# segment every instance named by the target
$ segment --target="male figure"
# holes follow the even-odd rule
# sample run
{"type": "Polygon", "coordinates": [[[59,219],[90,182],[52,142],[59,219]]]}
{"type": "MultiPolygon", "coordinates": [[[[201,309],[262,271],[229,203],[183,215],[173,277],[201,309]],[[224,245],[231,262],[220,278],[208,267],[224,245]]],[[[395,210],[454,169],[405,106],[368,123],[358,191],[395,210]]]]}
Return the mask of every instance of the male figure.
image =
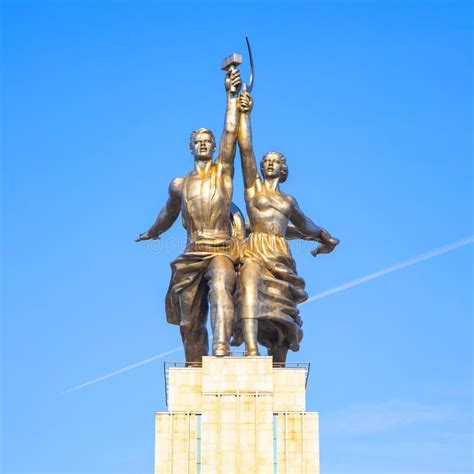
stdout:
{"type": "Polygon", "coordinates": [[[239,113],[238,94],[241,85],[240,72],[232,68],[226,75],[225,82],[227,101],[224,129],[220,142],[218,158],[213,162],[212,158],[216,147],[214,135],[209,129],[200,128],[191,133],[190,148],[194,158],[194,170],[184,176],[173,179],[170,184],[168,200],[150,229],[138,237],[136,241],[156,239],[175,222],[180,212],[187,232],[188,242],[184,253],[171,263],[172,275],[166,299],[166,312],[168,322],[179,325],[187,362],[200,361],[203,355],[208,355],[208,335],[206,327],[208,303],[211,311],[211,324],[213,336],[212,351],[214,356],[224,356],[229,354],[229,342],[232,332],[234,311],[232,297],[235,284],[234,262],[238,258],[236,245],[232,237],[230,221],[234,166],[239,113]]]}

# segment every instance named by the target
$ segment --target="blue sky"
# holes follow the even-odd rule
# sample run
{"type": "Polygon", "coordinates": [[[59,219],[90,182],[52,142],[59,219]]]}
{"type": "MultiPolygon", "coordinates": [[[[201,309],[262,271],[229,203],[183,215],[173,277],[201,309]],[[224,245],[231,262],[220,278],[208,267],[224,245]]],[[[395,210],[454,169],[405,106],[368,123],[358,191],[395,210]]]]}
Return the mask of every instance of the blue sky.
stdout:
{"type": "MultiPolygon", "coordinates": [[[[184,231],[178,223],[158,243],[134,245],[132,240],[149,226],[165,200],[169,181],[193,167],[187,144],[191,129],[206,126],[221,134],[225,102],[220,61],[232,51],[245,53],[244,35],[251,37],[256,67],[253,121],[256,155],[275,149],[286,154],[291,174],[283,189],[297,198],[303,210],[342,241],[333,254],[312,258],[309,244],[293,244],[294,256],[310,296],[472,234],[472,5],[468,2],[294,2],[184,3],[101,1],[3,2],[2,165],[3,238],[2,291],[2,468],[4,473],[144,473],[153,471],[154,411],[164,410],[163,368],[160,360],[64,395],[69,388],[179,346],[178,328],[165,323],[163,303],[169,277],[169,263],[184,245],[184,231]]],[[[300,353],[290,353],[290,361],[311,361],[307,408],[321,413],[321,461],[324,474],[431,474],[472,473],[472,244],[301,307],[305,334],[300,353]]],[[[242,173],[236,168],[235,201],[243,208],[242,173]]],[[[242,66],[243,78],[248,77],[248,63],[242,66]]],[[[166,358],[183,360],[181,352],[166,358]]]]}

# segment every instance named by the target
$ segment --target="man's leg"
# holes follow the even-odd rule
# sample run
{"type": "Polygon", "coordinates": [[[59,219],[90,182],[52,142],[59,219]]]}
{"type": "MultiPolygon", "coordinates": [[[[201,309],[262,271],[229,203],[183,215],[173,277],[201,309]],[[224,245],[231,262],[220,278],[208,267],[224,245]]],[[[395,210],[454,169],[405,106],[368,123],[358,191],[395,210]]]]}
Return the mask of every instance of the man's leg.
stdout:
{"type": "Polygon", "coordinates": [[[258,300],[258,281],[261,274],[261,269],[258,263],[252,260],[246,260],[239,274],[241,293],[241,299],[240,303],[241,307],[242,331],[245,344],[245,353],[249,356],[255,356],[259,355],[257,342],[258,324],[257,318],[258,300]]]}
{"type": "Polygon", "coordinates": [[[184,290],[180,293],[179,300],[181,315],[180,331],[185,351],[186,362],[202,362],[202,356],[208,355],[209,348],[208,333],[206,326],[208,306],[207,299],[207,281],[201,280],[197,289],[192,287],[184,290]]]}
{"type": "Polygon", "coordinates": [[[213,258],[209,265],[206,275],[209,288],[209,300],[211,312],[211,324],[213,335],[213,355],[218,356],[228,355],[229,351],[229,342],[232,334],[234,314],[234,308],[232,296],[235,285],[235,271],[233,262],[227,257],[219,255],[213,258]]]}

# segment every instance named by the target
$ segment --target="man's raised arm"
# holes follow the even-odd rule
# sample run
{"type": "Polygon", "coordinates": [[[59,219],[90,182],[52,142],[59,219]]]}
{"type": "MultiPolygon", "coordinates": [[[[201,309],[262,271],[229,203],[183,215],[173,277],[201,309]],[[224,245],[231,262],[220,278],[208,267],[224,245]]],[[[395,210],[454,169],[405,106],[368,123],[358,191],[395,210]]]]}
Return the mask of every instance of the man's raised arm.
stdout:
{"type": "Polygon", "coordinates": [[[169,196],[167,202],[160,212],[156,220],[149,230],[139,235],[135,242],[151,239],[158,239],[160,235],[170,228],[177,218],[180,212],[181,206],[181,194],[182,178],[174,178],[170,184],[169,189],[169,196]]]}
{"type": "Polygon", "coordinates": [[[240,114],[238,136],[238,140],[241,158],[245,189],[253,188],[258,173],[254,151],[253,144],[250,115],[253,105],[253,100],[250,94],[245,89],[241,95],[239,100],[240,114]]]}
{"type": "Polygon", "coordinates": [[[227,101],[224,128],[219,147],[219,156],[220,162],[223,166],[223,171],[228,173],[233,177],[234,165],[234,161],[236,149],[236,143],[238,127],[239,114],[238,99],[238,95],[241,85],[240,72],[236,69],[232,69],[226,74],[225,84],[227,99],[227,101]],[[236,92],[231,92],[231,86],[235,87],[236,92]]]}

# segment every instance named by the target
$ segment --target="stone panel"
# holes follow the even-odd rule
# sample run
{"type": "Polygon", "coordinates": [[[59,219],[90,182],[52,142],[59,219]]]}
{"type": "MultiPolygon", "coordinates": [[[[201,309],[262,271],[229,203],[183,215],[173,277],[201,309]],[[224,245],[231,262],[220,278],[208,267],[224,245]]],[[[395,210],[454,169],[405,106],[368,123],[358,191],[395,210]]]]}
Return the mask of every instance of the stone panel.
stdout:
{"type": "Polygon", "coordinates": [[[274,474],[274,413],[277,420],[277,456],[279,473],[304,473],[319,474],[318,413],[305,413],[305,374],[302,368],[273,368],[271,357],[228,357],[224,358],[204,357],[202,368],[169,368],[169,413],[156,413],[155,473],[166,474],[198,473],[198,459],[202,474],[238,474],[243,473],[274,474]],[[200,457],[198,451],[197,414],[200,414],[200,457]]]}

